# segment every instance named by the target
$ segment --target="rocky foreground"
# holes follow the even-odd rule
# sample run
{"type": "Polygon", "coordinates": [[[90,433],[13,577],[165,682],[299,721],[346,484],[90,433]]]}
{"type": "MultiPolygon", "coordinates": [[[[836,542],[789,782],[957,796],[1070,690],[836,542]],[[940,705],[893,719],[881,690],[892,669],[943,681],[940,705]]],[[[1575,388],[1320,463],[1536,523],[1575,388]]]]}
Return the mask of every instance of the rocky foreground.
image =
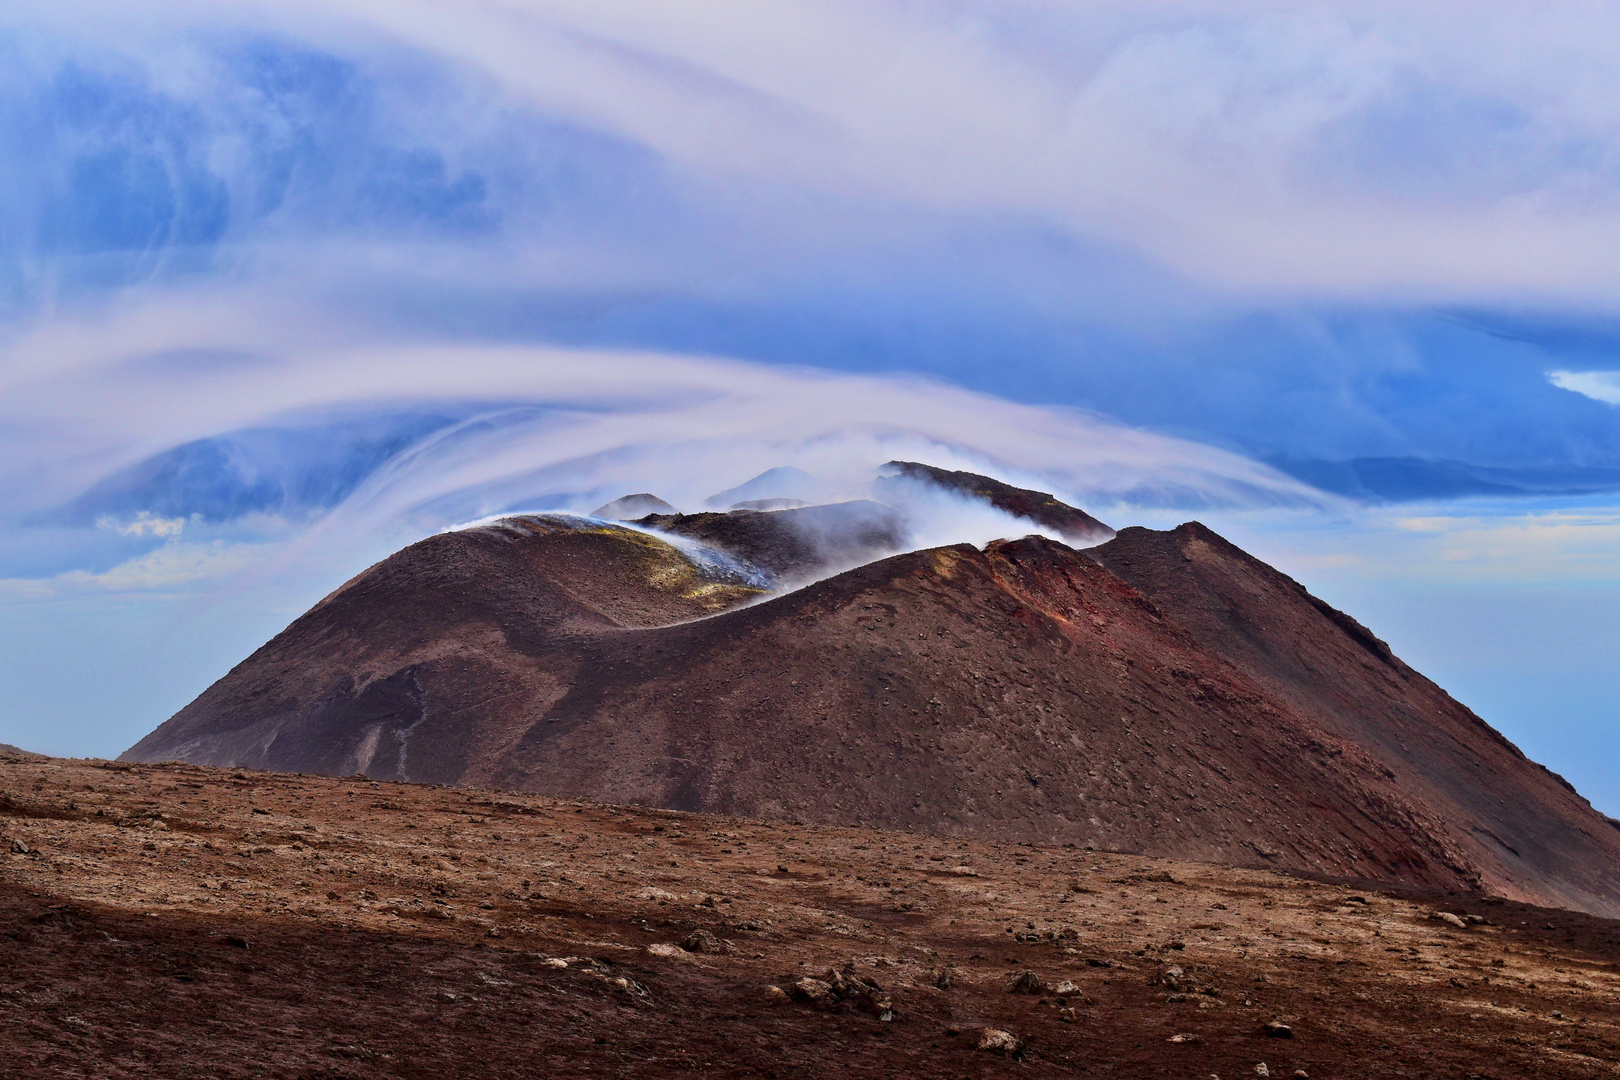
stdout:
{"type": "Polygon", "coordinates": [[[1620,1056],[1620,923],[1487,898],[1383,892],[1266,872],[1051,846],[966,841],[895,832],[760,822],[482,791],[196,767],[0,757],[0,1075],[23,1077],[800,1077],[846,1076],[1610,1077],[1620,1056]]]}

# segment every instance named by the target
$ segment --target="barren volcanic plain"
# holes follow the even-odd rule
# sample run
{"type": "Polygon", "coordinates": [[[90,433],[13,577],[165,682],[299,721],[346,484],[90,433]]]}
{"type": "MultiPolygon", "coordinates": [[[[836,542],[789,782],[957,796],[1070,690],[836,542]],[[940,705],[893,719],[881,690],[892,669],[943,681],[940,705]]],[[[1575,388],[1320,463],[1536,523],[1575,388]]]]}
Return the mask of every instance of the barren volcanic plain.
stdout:
{"type": "Polygon", "coordinates": [[[488,791],[163,764],[138,765],[0,755],[0,1042],[0,1074],[9,1077],[711,1077],[935,1076],[958,1077],[1611,1077],[1620,1054],[1620,925],[1594,916],[1483,898],[1369,890],[1270,872],[1033,844],[727,818],[488,791]]]}

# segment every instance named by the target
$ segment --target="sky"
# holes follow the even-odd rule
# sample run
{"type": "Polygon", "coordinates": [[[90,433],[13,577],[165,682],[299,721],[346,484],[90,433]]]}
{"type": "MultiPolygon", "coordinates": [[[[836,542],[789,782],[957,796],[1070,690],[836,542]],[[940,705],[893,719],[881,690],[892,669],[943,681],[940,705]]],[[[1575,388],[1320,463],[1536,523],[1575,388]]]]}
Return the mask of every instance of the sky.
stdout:
{"type": "Polygon", "coordinates": [[[1059,493],[1116,526],[1202,519],[1350,613],[1612,815],[1620,805],[1620,80],[1620,5],[1061,2],[411,2],[95,4],[0,5],[0,682],[0,740],[55,753],[116,755],[333,587],[401,545],[456,523],[515,509],[587,510],[642,489],[689,509],[771,467],[803,468],[833,493],[858,493],[874,467],[896,456],[982,471],[1059,493]]]}

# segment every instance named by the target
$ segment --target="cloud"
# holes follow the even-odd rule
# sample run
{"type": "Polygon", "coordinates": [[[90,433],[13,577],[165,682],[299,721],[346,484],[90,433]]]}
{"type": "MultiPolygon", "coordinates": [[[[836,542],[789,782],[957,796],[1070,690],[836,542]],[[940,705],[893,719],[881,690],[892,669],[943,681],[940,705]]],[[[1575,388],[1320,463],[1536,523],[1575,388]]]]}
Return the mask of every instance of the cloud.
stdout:
{"type": "Polygon", "coordinates": [[[110,529],[122,536],[137,537],[173,538],[180,536],[185,524],[185,518],[165,518],[155,517],[148,511],[143,510],[136,515],[135,519],[126,523],[120,523],[109,516],[98,518],[95,525],[99,528],[110,529]]]}
{"type": "Polygon", "coordinates": [[[921,378],[826,372],[716,358],[639,352],[457,343],[327,344],[329,334],[286,329],[284,308],[258,309],[252,295],[208,293],[184,303],[174,294],[96,326],[56,323],[16,347],[35,367],[0,374],[0,429],[28,429],[31,468],[0,475],[0,508],[43,512],[111,474],[151,460],[129,476],[171,476],[175,460],[195,462],[195,506],[177,495],[193,489],[113,484],[125,535],[161,537],[188,516],[236,505],[260,512],[265,501],[237,498],[223,483],[332,493],[331,510],[310,536],[396,537],[510,508],[589,510],[628,491],[650,490],[687,509],[776,465],[802,468],[836,492],[859,494],[875,467],[894,457],[992,471],[1090,503],[1132,501],[1181,506],[1323,504],[1321,493],[1238,454],[1141,430],[1079,410],[1017,404],[921,378]],[[271,353],[276,363],[228,367],[181,381],[130,360],[192,341],[271,353]],[[234,449],[231,470],[213,468],[215,455],[176,455],[171,446],[207,439],[234,449]],[[334,431],[364,441],[401,433],[384,454],[345,454],[334,431]],[[416,416],[439,415],[435,424],[365,421],[366,414],[416,416]],[[326,447],[327,477],[305,447],[326,447]],[[157,508],[132,501],[144,492],[157,508]]]}
{"type": "MultiPolygon", "coordinates": [[[[123,6],[65,1],[30,14],[0,45],[0,235],[0,331],[141,302],[166,289],[245,281],[301,319],[372,339],[516,341],[723,355],[849,370],[918,371],[1007,398],[1075,404],[1254,454],[1332,461],[1364,456],[1454,460],[1479,465],[1620,464],[1620,435],[1601,409],[1557,391],[1541,372],[1603,363],[1503,333],[1502,309],[1576,322],[1612,310],[1620,179],[1608,148],[1620,117],[1620,79],[1601,44],[1620,16],[1603,5],[1526,14],[1518,5],[1157,3],[811,3],[598,5],[559,0],[471,0],[453,13],[409,0],[123,6]]],[[[174,376],[272,360],[264,349],[228,354],[193,345],[147,358],[174,376]]]]}
{"type": "Polygon", "coordinates": [[[122,597],[171,593],[206,582],[218,584],[262,561],[267,552],[253,545],[215,541],[203,544],[170,543],[100,573],[76,570],[44,578],[0,578],[0,601],[31,603],[56,600],[71,600],[88,595],[111,594],[122,597]]]}
{"type": "Polygon", "coordinates": [[[65,57],[87,88],[119,87],[145,104],[134,117],[85,113],[61,174],[34,175],[18,191],[66,192],[99,244],[164,236],[179,244],[241,238],[248,225],[284,238],[329,230],[450,240],[505,232],[563,242],[581,225],[640,251],[644,273],[676,272],[665,228],[639,238],[611,229],[614,207],[674,213],[678,229],[709,224],[709,244],[677,243],[718,263],[761,256],[754,236],[794,262],[840,246],[884,244],[953,216],[1023,218],[1076,238],[1138,252],[1178,274],[1222,292],[1439,301],[1535,296],[1607,305],[1620,245],[1620,174],[1606,149],[1620,114],[1620,76],[1603,44],[1620,31],[1620,12],[1591,3],[1532,12],[1510,3],[1301,5],[1189,2],[1001,5],[816,2],[603,5],[569,0],[470,0],[454,9],[410,0],[175,5],[140,13],[66,2],[34,16],[13,91],[62,80],[51,59],[65,57]]]}
{"type": "MultiPolygon", "coordinates": [[[[1478,499],[1457,503],[1420,506],[1360,508],[1348,515],[1284,510],[1234,511],[1214,510],[1199,517],[1245,548],[1308,583],[1314,591],[1324,586],[1358,595],[1371,588],[1395,595],[1405,588],[1472,590],[1493,587],[1620,585],[1620,503],[1611,497],[1582,504],[1552,498],[1525,505],[1523,501],[1478,499]]],[[[1153,511],[1138,517],[1146,523],[1169,524],[1175,516],[1153,511]]]]}
{"type": "Polygon", "coordinates": [[[1547,373],[1547,379],[1555,386],[1607,404],[1620,405],[1620,371],[1596,371],[1578,372],[1557,370],[1547,373]]]}

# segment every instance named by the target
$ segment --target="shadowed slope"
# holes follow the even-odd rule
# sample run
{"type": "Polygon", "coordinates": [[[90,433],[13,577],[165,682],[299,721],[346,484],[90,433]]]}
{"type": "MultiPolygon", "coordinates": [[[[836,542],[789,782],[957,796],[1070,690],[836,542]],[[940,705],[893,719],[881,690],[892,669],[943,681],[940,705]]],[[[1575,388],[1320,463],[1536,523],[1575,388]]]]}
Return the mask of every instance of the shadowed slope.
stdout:
{"type": "Polygon", "coordinates": [[[760,595],[757,589],[702,571],[666,542],[617,526],[587,527],[532,516],[430,537],[373,566],[325,599],[123,755],[132,760],[182,758],[198,762],[334,774],[365,772],[377,778],[451,782],[472,763],[501,752],[502,718],[522,718],[536,697],[558,692],[572,679],[580,641],[607,628],[658,625],[698,617],[760,595]]]}
{"type": "Polygon", "coordinates": [[[1620,827],[1597,812],[1561,778],[1533,762],[1484,721],[1393,655],[1388,646],[1355,620],[1312,596],[1298,583],[1194,521],[1166,533],[1133,527],[1087,553],[1140,591],[1209,650],[1217,653],[1339,738],[1356,744],[1448,823],[1455,844],[1507,895],[1620,914],[1620,827]]]}

